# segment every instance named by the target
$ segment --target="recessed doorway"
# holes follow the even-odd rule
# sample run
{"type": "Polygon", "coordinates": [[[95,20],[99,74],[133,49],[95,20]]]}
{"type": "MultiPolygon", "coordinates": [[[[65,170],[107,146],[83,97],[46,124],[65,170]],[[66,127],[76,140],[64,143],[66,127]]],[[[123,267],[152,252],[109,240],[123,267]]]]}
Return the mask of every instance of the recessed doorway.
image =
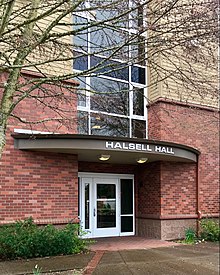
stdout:
{"type": "Polygon", "coordinates": [[[91,238],[100,237],[125,236],[134,235],[135,228],[134,219],[134,188],[133,175],[98,174],[81,173],[79,174],[80,188],[80,218],[82,230],[86,232],[85,237],[91,238]]]}

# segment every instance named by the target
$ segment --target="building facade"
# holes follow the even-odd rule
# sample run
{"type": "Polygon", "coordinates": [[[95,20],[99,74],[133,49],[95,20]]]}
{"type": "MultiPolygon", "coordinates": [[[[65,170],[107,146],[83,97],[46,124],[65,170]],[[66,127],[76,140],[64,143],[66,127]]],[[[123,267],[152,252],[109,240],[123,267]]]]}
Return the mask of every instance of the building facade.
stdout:
{"type": "MultiPolygon", "coordinates": [[[[11,118],[8,125],[6,145],[2,156],[0,169],[0,224],[6,224],[32,216],[36,223],[62,225],[71,222],[80,223],[83,230],[87,232],[86,237],[102,237],[135,235],[166,240],[181,238],[188,227],[198,228],[199,220],[206,217],[215,218],[219,217],[219,125],[218,98],[200,97],[198,91],[186,93],[184,87],[171,85],[168,93],[166,80],[155,82],[155,71],[141,59],[135,58],[133,62],[129,62],[135,43],[126,44],[126,49],[115,58],[110,59],[105,52],[100,52],[97,47],[107,34],[114,38],[113,43],[135,34],[134,20],[130,20],[125,25],[121,25],[115,30],[107,26],[81,33],[74,41],[76,56],[72,69],[80,74],[73,80],[63,80],[62,85],[45,84],[44,89],[65,93],[65,100],[57,101],[54,106],[62,106],[70,120],[67,125],[60,120],[52,120],[56,115],[56,108],[48,108],[47,104],[41,105],[28,98],[20,102],[15,111],[22,119],[11,118]],[[30,121],[36,117],[40,119],[51,118],[40,124],[25,124],[23,120],[30,121]],[[83,74],[83,71],[89,71],[98,64],[105,65],[98,68],[98,73],[83,74]]],[[[99,19],[100,13],[95,14],[82,13],[73,15],[76,29],[99,19]]],[[[22,72],[20,83],[33,79],[37,79],[41,77],[35,70],[22,72]]],[[[134,52],[143,57],[143,47],[138,46],[134,52]]],[[[1,74],[1,83],[6,83],[8,75],[6,72],[1,74]]],[[[172,68],[167,60],[161,59],[159,63],[172,68]]],[[[137,38],[142,41],[142,35],[137,38]]]]}

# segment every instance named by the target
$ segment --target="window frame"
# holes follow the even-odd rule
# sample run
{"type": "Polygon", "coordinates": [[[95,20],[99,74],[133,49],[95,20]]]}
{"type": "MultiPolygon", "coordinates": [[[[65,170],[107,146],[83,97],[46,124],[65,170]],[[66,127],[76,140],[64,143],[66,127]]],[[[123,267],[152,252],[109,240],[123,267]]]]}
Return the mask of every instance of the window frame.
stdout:
{"type": "MultiPolygon", "coordinates": [[[[86,88],[85,95],[86,99],[85,102],[85,106],[78,106],[77,109],[80,112],[88,112],[88,134],[90,135],[92,134],[91,127],[91,119],[92,115],[97,114],[101,114],[110,116],[114,117],[125,118],[129,120],[129,133],[128,137],[132,137],[132,122],[135,120],[145,121],[146,128],[145,135],[146,136],[142,138],[147,138],[148,128],[147,117],[148,119],[147,106],[147,99],[148,93],[147,88],[147,70],[146,66],[141,65],[137,63],[131,64],[133,63],[128,62],[132,55],[131,50],[132,45],[128,45],[128,52],[129,54],[127,62],[116,58],[109,59],[113,62],[118,62],[122,64],[126,64],[128,67],[128,81],[121,79],[105,75],[96,76],[95,72],[90,74],[92,75],[85,77],[86,81],[86,88]],[[108,112],[93,110],[91,110],[91,99],[90,87],[92,77],[98,77],[102,79],[112,80],[123,83],[127,83],[129,86],[129,96],[128,94],[129,101],[127,114],[129,115],[117,114],[108,112]],[[133,89],[144,89],[143,102],[143,107],[144,111],[143,115],[134,114],[134,106],[133,102],[134,94],[133,89]],[[132,71],[132,66],[136,66],[145,69],[145,84],[135,83],[137,82],[132,82],[132,76],[131,69],[132,71]]],[[[88,62],[88,69],[92,68],[91,67],[91,37],[90,28],[88,28],[88,40],[87,44],[88,50],[87,54],[88,62]]],[[[73,14],[73,16],[78,16],[87,19],[88,23],[95,20],[94,16],[88,12],[73,14]]],[[[129,36],[138,32],[134,29],[132,29],[130,25],[132,21],[131,18],[131,14],[129,14],[129,24],[128,29],[120,28],[123,31],[127,32],[129,36]]],[[[95,54],[93,55],[105,59],[106,57],[100,54],[95,54]]],[[[85,1],[85,5],[89,8],[89,1],[85,1]]],[[[74,69],[74,71],[81,73],[83,71],[74,69]]],[[[85,54],[85,52],[78,50],[76,51],[85,54]]],[[[129,5],[131,8],[131,1],[129,1],[129,5]]],[[[145,37],[146,34],[141,36],[145,37]]],[[[146,57],[146,50],[145,55],[146,57]]]]}

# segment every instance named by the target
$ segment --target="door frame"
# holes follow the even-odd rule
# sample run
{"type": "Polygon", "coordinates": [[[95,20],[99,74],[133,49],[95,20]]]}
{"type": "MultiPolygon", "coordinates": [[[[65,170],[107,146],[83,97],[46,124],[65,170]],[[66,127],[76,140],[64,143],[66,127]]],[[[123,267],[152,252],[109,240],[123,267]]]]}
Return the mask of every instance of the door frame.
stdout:
{"type": "MultiPolygon", "coordinates": [[[[82,237],[86,238],[90,238],[103,237],[101,234],[97,235],[97,231],[95,227],[94,223],[96,219],[93,218],[93,210],[91,206],[95,203],[92,199],[95,199],[95,193],[94,186],[96,186],[96,182],[98,179],[102,179],[106,182],[112,179],[117,180],[116,188],[117,192],[116,197],[117,200],[116,223],[117,232],[113,231],[114,235],[109,233],[106,237],[117,236],[131,236],[135,234],[135,205],[134,174],[118,174],[100,173],[78,172],[79,182],[79,215],[80,223],[82,230],[87,233],[82,237]],[[121,207],[120,202],[121,200],[120,179],[133,179],[133,232],[121,232],[121,222],[120,224],[121,218],[121,207]],[[91,186],[90,196],[89,198],[90,202],[89,217],[89,229],[85,229],[85,216],[84,211],[85,201],[85,197],[82,191],[84,188],[84,183],[82,179],[84,179],[84,177],[91,186]]],[[[98,231],[102,231],[98,229],[98,231]]]]}

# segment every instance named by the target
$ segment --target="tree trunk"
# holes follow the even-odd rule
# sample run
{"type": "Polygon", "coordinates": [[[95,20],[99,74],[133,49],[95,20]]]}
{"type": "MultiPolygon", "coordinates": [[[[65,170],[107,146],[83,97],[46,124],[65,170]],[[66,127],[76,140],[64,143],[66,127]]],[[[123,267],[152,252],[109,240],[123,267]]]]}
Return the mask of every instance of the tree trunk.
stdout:
{"type": "Polygon", "coordinates": [[[3,151],[6,141],[6,123],[2,122],[4,123],[1,123],[0,128],[0,161],[2,156],[3,151]]]}

